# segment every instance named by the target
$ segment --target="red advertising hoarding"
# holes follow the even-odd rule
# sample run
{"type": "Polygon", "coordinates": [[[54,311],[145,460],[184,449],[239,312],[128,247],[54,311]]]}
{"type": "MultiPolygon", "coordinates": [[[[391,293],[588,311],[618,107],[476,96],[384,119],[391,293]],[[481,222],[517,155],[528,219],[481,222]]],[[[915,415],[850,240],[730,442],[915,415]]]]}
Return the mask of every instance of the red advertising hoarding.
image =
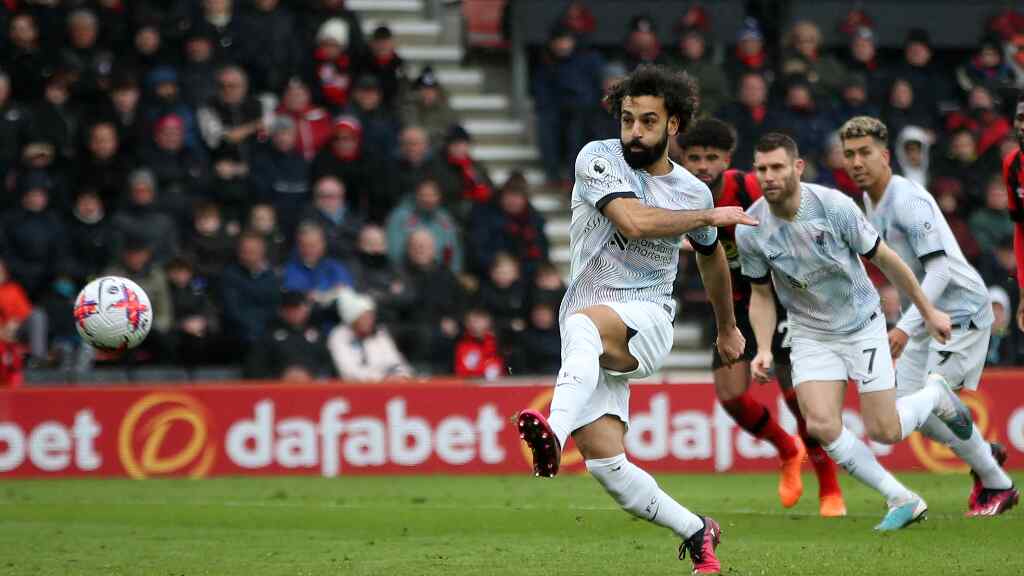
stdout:
{"type": "MultiPolygon", "coordinates": [[[[0,391],[0,477],[94,476],[125,476],[134,477],[292,474],[323,475],[453,473],[529,473],[529,460],[510,419],[521,407],[547,408],[551,387],[525,385],[485,387],[420,382],[415,384],[359,386],[347,385],[292,386],[262,385],[72,389],[23,389],[0,391]]],[[[770,471],[778,468],[773,448],[740,431],[716,403],[712,384],[634,385],[631,400],[632,419],[626,445],[630,458],[648,470],[680,472],[770,471]]],[[[1018,385],[1021,373],[987,373],[979,392],[964,395],[987,439],[1003,442],[1010,452],[1008,468],[1024,468],[1024,389],[1018,385]]],[[[896,446],[870,445],[891,470],[955,471],[964,469],[949,450],[916,435],[896,446]]],[[[775,385],[756,386],[753,393],[777,412],[784,426],[792,431],[794,424],[775,385]]],[[[853,390],[848,390],[846,424],[858,435],[863,430],[853,390]]],[[[584,471],[582,460],[570,444],[562,470],[584,471]]]]}

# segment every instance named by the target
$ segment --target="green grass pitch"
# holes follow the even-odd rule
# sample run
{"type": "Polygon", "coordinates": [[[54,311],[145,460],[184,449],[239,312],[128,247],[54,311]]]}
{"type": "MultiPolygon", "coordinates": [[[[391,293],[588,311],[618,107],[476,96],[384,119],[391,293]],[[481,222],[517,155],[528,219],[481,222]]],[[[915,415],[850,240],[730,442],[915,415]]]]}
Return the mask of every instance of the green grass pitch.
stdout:
{"type": "MultiPolygon", "coordinates": [[[[422,477],[268,478],[193,480],[97,480],[1,481],[0,489],[0,574],[49,575],[404,575],[648,575],[689,573],[690,563],[676,560],[677,541],[669,532],[623,514],[593,480],[583,475],[540,480],[529,477],[422,477]]],[[[920,575],[1024,574],[1024,510],[1014,509],[1002,518],[962,519],[970,479],[963,476],[899,475],[930,502],[929,520],[903,531],[880,536],[871,530],[883,513],[881,498],[843,476],[850,516],[844,519],[818,519],[815,480],[807,474],[805,499],[788,512],[778,506],[773,475],[661,475],[657,478],[667,491],[696,512],[715,516],[725,531],[719,551],[725,575],[865,574],[920,575]]]]}

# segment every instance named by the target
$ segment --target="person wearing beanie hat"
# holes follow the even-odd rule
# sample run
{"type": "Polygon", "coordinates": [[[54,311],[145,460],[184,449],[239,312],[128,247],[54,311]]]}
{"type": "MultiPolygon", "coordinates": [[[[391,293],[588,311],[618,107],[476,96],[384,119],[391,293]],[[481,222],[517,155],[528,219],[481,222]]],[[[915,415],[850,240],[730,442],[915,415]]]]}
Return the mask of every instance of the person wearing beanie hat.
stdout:
{"type": "Polygon", "coordinates": [[[382,87],[382,81],[376,74],[364,73],[356,81],[347,112],[357,117],[362,125],[363,133],[363,148],[368,155],[380,159],[391,155],[397,147],[398,133],[400,129],[398,119],[385,100],[386,95],[382,87]]]}
{"type": "Polygon", "coordinates": [[[910,84],[914,95],[913,110],[919,114],[925,114],[934,119],[942,111],[956,107],[953,97],[954,84],[948,71],[934,61],[930,33],[925,28],[913,28],[908,31],[903,47],[903,61],[893,68],[891,79],[906,79],[910,84]]]}
{"type": "Polygon", "coordinates": [[[150,71],[144,80],[148,96],[142,100],[146,103],[141,115],[147,132],[155,128],[156,123],[161,119],[171,115],[177,116],[181,120],[183,127],[184,146],[195,151],[201,147],[199,131],[194,112],[181,98],[178,73],[172,66],[160,66],[150,71]]]}
{"type": "Polygon", "coordinates": [[[743,75],[751,72],[759,74],[770,84],[774,79],[773,63],[766,49],[764,37],[759,23],[755,18],[747,17],[743,22],[737,34],[735,50],[728,55],[725,68],[731,86],[738,87],[743,75]]]}
{"type": "Polygon", "coordinates": [[[449,126],[458,122],[459,118],[449,105],[447,96],[434,69],[426,65],[421,71],[415,82],[414,86],[402,104],[399,115],[403,125],[413,125],[420,126],[427,131],[431,141],[435,144],[442,142],[445,132],[449,126]]]}
{"type": "Polygon", "coordinates": [[[302,292],[287,289],[280,294],[276,319],[269,323],[261,338],[250,347],[243,369],[246,378],[277,379],[298,368],[315,378],[334,375],[323,332],[310,322],[312,308],[309,298],[302,292]]]}
{"type": "Polygon", "coordinates": [[[435,159],[433,172],[440,187],[444,199],[443,204],[450,210],[462,229],[467,229],[470,212],[474,205],[488,202],[492,195],[494,187],[483,165],[471,157],[470,137],[467,131],[459,125],[453,125],[447,133],[441,150],[435,159]]]}
{"type": "Polygon", "coordinates": [[[728,79],[720,63],[713,61],[706,29],[694,25],[677,29],[677,42],[669,54],[669,61],[683,70],[698,82],[700,89],[700,105],[702,110],[713,112],[728,100],[728,79]]]}
{"type": "Polygon", "coordinates": [[[1011,91],[1015,88],[1016,76],[1009,64],[1004,59],[1002,42],[998,36],[990,34],[982,38],[978,44],[975,52],[969,60],[957,68],[955,74],[957,83],[963,95],[968,95],[976,86],[984,86],[993,91],[1011,91]]]}
{"type": "Polygon", "coordinates": [[[158,200],[156,179],[153,172],[147,169],[138,169],[129,176],[129,189],[127,201],[121,209],[114,213],[111,222],[116,236],[122,244],[128,237],[144,238],[153,249],[153,258],[156,263],[161,265],[176,254],[179,246],[177,225],[174,219],[165,212],[158,200]]]}
{"type": "Polygon", "coordinates": [[[329,145],[322,149],[313,161],[311,170],[313,181],[317,181],[327,176],[335,177],[344,183],[348,210],[360,217],[367,217],[375,207],[373,204],[375,191],[379,188],[380,170],[380,159],[376,156],[367,154],[364,142],[363,125],[357,117],[346,115],[336,119],[334,125],[334,136],[329,145]]]}
{"type": "Polygon", "coordinates": [[[20,195],[19,207],[4,213],[0,219],[0,244],[4,249],[8,271],[23,287],[32,301],[36,301],[51,282],[58,266],[64,262],[67,251],[67,240],[64,226],[54,207],[64,208],[56,204],[50,196],[54,181],[45,172],[33,170],[24,174],[17,180],[17,189],[20,195]]]}
{"type": "Polygon", "coordinates": [[[352,84],[360,64],[356,51],[352,47],[350,41],[350,28],[347,22],[339,18],[330,18],[321,25],[316,36],[316,45],[313,56],[314,75],[320,99],[333,111],[339,111],[348,104],[352,84]]]}
{"type": "Polygon", "coordinates": [[[376,305],[370,297],[352,290],[345,290],[338,297],[338,314],[343,322],[332,330],[326,342],[338,374],[342,380],[359,381],[379,381],[391,378],[405,378],[412,375],[412,371],[387,330],[376,325],[376,305]]]}
{"type": "Polygon", "coordinates": [[[386,25],[380,25],[374,30],[369,43],[369,53],[366,59],[364,73],[370,75],[378,80],[383,99],[383,107],[389,111],[395,111],[397,104],[397,97],[401,86],[406,80],[405,61],[397,54],[396,45],[391,29],[386,25]]]}

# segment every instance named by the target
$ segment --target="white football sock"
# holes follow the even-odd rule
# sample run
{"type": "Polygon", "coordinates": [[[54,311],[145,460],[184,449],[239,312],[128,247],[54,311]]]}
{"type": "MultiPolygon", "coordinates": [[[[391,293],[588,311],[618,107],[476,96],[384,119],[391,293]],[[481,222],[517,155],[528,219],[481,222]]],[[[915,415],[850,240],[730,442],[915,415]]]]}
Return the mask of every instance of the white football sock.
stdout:
{"type": "Polygon", "coordinates": [[[1011,479],[999,465],[993,456],[989,445],[975,425],[971,438],[965,441],[955,436],[939,418],[932,415],[919,430],[926,436],[951,448],[957,456],[971,467],[978,475],[984,487],[992,489],[1003,489],[1010,488],[1013,484],[1011,479]]]}
{"type": "Polygon", "coordinates": [[[586,468],[624,510],[638,517],[669,529],[685,540],[703,528],[704,524],[701,518],[682,506],[660,488],[652,476],[627,460],[623,453],[611,458],[586,460],[586,468]]]}
{"type": "Polygon", "coordinates": [[[599,331],[591,319],[582,314],[572,314],[565,322],[563,333],[566,340],[563,346],[562,363],[555,384],[554,393],[551,401],[548,421],[562,448],[573,430],[580,409],[586,404],[596,387],[600,376],[599,356],[604,352],[599,331]]]}
{"type": "Polygon", "coordinates": [[[905,439],[928,420],[940,399],[941,391],[932,386],[926,386],[911,394],[897,398],[895,403],[901,425],[901,439],[905,439]]]}
{"type": "Polygon", "coordinates": [[[857,438],[854,434],[844,427],[839,437],[833,442],[824,446],[830,457],[850,474],[863,483],[875,489],[885,497],[890,506],[904,504],[915,495],[882,466],[866,444],[857,438]]]}

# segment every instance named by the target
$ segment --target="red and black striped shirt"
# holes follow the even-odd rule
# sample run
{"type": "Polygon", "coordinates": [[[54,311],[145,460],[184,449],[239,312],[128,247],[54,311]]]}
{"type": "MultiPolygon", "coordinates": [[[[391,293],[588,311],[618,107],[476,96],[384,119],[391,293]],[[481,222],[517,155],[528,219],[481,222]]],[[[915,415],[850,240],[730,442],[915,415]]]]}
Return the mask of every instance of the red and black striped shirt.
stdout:
{"type": "Polygon", "coordinates": [[[1017,265],[1017,278],[1019,287],[1024,288],[1024,152],[1016,150],[1006,155],[1003,161],[1003,176],[1007,192],[1008,210],[1010,218],[1015,222],[1014,247],[1017,265]]]}
{"type": "MultiPolygon", "coordinates": [[[[725,170],[722,176],[721,190],[715,197],[715,207],[739,206],[745,210],[762,195],[756,176],[735,169],[725,170]]],[[[749,298],[751,289],[749,283],[740,273],[739,255],[735,240],[735,226],[719,228],[719,239],[725,251],[731,271],[734,301],[741,301],[749,298]]]]}

